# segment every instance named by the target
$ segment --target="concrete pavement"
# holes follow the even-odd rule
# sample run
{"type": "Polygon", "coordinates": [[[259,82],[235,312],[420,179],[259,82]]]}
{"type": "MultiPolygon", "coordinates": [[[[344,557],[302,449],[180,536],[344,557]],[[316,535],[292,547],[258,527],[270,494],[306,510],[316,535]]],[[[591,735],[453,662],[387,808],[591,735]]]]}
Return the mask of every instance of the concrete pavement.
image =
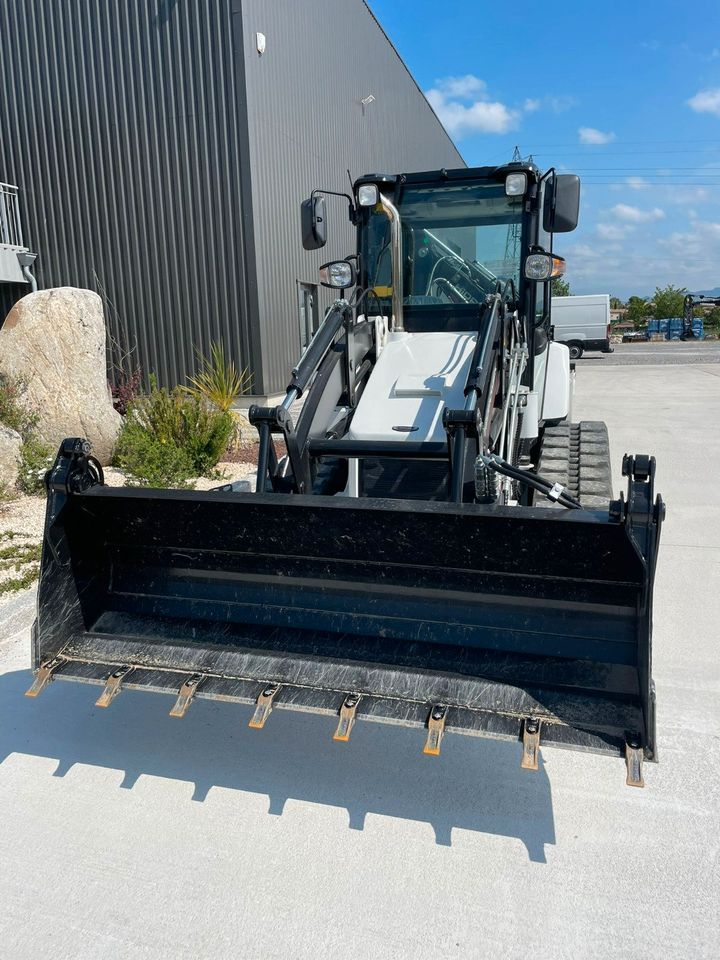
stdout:
{"type": "Polygon", "coordinates": [[[703,341],[668,341],[613,344],[613,353],[602,353],[598,351],[589,352],[575,362],[578,370],[590,365],[612,366],[617,365],[649,365],[708,364],[720,362],[720,340],[705,340],[703,341]]]}
{"type": "Polygon", "coordinates": [[[669,504],[656,585],[654,671],[658,693],[660,765],[645,765],[646,790],[626,788],[622,761],[544,748],[538,775],[521,772],[519,745],[447,736],[440,759],[421,756],[422,739],[415,731],[359,723],[348,746],[333,744],[327,719],[277,711],[262,733],[248,730],[249,709],[199,700],[182,723],[167,717],[167,699],[128,691],[107,712],[94,708],[97,688],[55,682],[37,702],[21,697],[29,684],[27,628],[0,645],[0,939],[7,958],[264,958],[529,958],[695,958],[716,956],[719,912],[720,736],[716,727],[720,694],[717,624],[720,611],[720,504],[716,493],[720,462],[720,366],[608,367],[578,365],[574,418],[608,420],[617,490],[622,452],[652,452],[658,459],[658,487],[669,504]]]}

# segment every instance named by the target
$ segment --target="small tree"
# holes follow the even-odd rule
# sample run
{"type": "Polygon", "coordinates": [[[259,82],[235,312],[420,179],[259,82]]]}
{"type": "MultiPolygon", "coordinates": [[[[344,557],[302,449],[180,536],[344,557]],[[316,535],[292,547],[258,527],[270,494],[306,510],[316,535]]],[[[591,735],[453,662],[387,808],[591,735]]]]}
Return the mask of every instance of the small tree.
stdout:
{"type": "Polygon", "coordinates": [[[551,296],[556,297],[566,297],[571,295],[569,282],[561,277],[556,277],[551,282],[551,296]]]}
{"type": "Polygon", "coordinates": [[[657,287],[655,293],[654,298],[654,315],[655,319],[663,319],[683,316],[684,308],[684,298],[687,292],[686,288],[676,288],[673,284],[669,284],[663,288],[657,287]]]}
{"type": "Polygon", "coordinates": [[[707,329],[717,330],[720,329],[720,306],[716,306],[706,313],[703,320],[704,326],[707,329]]]}
{"type": "Polygon", "coordinates": [[[611,296],[610,299],[610,308],[614,310],[621,309],[624,305],[621,299],[617,297],[611,296]]]}
{"type": "Polygon", "coordinates": [[[644,298],[637,296],[632,296],[628,299],[625,319],[633,323],[634,329],[639,329],[646,325],[648,319],[652,314],[652,307],[644,298]]]}

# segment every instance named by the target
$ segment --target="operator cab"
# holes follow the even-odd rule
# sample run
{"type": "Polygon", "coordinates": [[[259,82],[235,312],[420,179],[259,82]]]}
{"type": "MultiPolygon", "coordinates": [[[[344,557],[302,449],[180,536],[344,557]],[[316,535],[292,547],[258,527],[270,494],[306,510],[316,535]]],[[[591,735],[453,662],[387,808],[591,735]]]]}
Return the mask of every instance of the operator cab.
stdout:
{"type": "MultiPolygon", "coordinates": [[[[390,196],[398,212],[401,225],[403,327],[409,332],[445,331],[450,332],[477,332],[480,313],[489,295],[508,282],[517,290],[520,272],[523,196],[507,196],[504,180],[497,182],[460,179],[455,176],[467,171],[453,171],[453,178],[430,183],[409,175],[392,185],[390,196]]],[[[391,224],[381,203],[360,208],[360,246],[361,286],[370,290],[370,308],[376,302],[382,315],[390,311],[392,292],[391,224]]],[[[377,185],[387,197],[387,183],[377,185]]],[[[362,178],[367,185],[373,182],[371,178],[362,178]]]]}

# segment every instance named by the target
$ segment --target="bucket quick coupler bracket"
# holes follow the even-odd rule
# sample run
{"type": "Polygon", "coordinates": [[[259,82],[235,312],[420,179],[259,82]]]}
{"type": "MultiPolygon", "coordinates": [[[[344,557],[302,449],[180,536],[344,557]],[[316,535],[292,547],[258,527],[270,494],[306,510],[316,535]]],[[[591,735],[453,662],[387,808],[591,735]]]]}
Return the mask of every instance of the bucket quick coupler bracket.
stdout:
{"type": "Polygon", "coordinates": [[[275,470],[277,463],[270,434],[282,435],[287,451],[296,487],[297,493],[310,493],[312,485],[309,467],[308,458],[303,456],[294,427],[290,411],[281,405],[273,407],[264,407],[252,404],[248,412],[248,418],[251,424],[257,428],[260,440],[260,450],[258,456],[258,477],[261,473],[266,476],[269,468],[271,474],[275,470]]]}
{"type": "Polygon", "coordinates": [[[102,467],[98,460],[91,455],[91,443],[83,438],[66,438],[61,444],[53,466],[45,475],[45,483],[48,494],[48,521],[55,519],[69,495],[83,492],[98,484],[104,484],[104,476],[102,467]]]}

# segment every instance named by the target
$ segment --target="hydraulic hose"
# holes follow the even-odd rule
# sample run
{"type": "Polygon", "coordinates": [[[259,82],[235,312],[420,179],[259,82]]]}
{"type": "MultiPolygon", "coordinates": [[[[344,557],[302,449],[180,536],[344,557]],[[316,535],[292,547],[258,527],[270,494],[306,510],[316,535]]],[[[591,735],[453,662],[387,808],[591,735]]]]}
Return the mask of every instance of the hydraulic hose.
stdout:
{"type": "Polygon", "coordinates": [[[569,494],[561,484],[552,482],[532,472],[521,470],[512,466],[500,457],[494,454],[484,454],[480,457],[487,467],[500,474],[525,484],[541,493],[552,502],[556,502],[569,509],[582,509],[581,503],[569,494]]]}

